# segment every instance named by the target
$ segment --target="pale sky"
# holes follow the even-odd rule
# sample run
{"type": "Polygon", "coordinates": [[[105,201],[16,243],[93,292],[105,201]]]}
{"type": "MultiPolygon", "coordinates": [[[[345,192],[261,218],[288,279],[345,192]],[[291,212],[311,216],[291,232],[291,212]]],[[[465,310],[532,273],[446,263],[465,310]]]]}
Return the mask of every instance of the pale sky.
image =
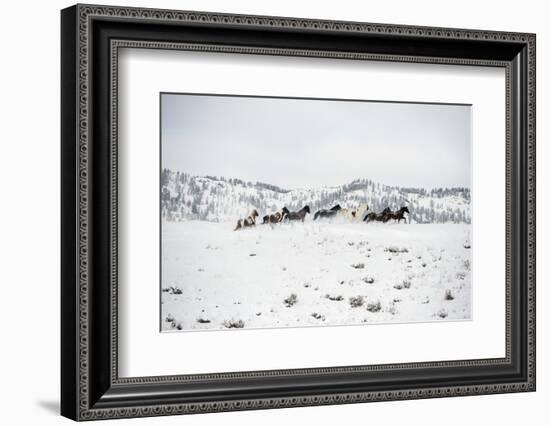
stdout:
{"type": "Polygon", "coordinates": [[[268,183],[289,189],[341,185],[359,178],[367,178],[383,184],[424,188],[441,187],[471,186],[471,105],[461,105],[339,101],[175,94],[161,94],[161,132],[162,166],[194,175],[211,175],[268,183]]]}

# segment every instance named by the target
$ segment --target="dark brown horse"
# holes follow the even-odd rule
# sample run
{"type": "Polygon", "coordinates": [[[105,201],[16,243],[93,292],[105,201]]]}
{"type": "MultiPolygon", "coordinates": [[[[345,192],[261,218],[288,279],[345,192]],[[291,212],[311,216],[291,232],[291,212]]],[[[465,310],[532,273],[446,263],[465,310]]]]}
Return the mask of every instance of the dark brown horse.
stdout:
{"type": "Polygon", "coordinates": [[[247,218],[238,220],[237,224],[234,230],[235,231],[242,228],[255,226],[256,222],[256,217],[260,216],[259,215],[256,209],[254,209],[247,218]]]}
{"type": "Polygon", "coordinates": [[[386,223],[389,219],[389,214],[391,214],[391,208],[387,207],[380,213],[370,212],[364,217],[363,221],[366,222],[378,221],[386,223]]]}
{"type": "Polygon", "coordinates": [[[306,214],[310,213],[310,209],[308,205],[307,205],[297,212],[292,212],[290,211],[285,207],[282,209],[285,221],[286,220],[292,221],[299,220],[303,222],[304,222],[306,214]]]}
{"type": "Polygon", "coordinates": [[[318,211],[314,214],[314,220],[316,220],[319,218],[330,218],[335,217],[340,210],[342,210],[342,207],[338,204],[334,206],[329,210],[323,209],[322,209],[318,211]]]}
{"type": "Polygon", "coordinates": [[[407,223],[406,218],[405,219],[404,215],[406,212],[409,216],[409,223],[410,221],[410,213],[407,207],[401,207],[399,211],[394,212],[390,212],[388,215],[388,220],[392,219],[397,220],[398,224],[402,219],[406,223],[407,223]]]}

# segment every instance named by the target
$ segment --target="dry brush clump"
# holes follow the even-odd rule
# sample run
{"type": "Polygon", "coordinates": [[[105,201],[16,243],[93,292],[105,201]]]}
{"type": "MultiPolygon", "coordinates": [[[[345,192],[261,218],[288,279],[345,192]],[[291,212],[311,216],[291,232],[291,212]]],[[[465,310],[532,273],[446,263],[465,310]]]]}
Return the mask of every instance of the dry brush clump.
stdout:
{"type": "Polygon", "coordinates": [[[437,316],[443,319],[447,317],[448,315],[447,311],[445,309],[441,309],[441,310],[437,312],[437,316]]]}
{"type": "Polygon", "coordinates": [[[363,296],[359,295],[359,296],[350,297],[349,300],[350,306],[353,308],[355,308],[363,306],[365,301],[363,296]]]}
{"type": "Polygon", "coordinates": [[[285,307],[289,308],[297,303],[298,299],[297,295],[294,293],[291,294],[291,295],[284,299],[283,304],[284,302],[285,307]]]}
{"type": "Polygon", "coordinates": [[[387,311],[392,315],[396,315],[398,313],[397,309],[395,305],[395,302],[390,302],[388,306],[387,311]]]}
{"type": "Polygon", "coordinates": [[[170,294],[174,294],[179,295],[183,294],[183,293],[182,289],[176,286],[170,286],[170,287],[162,289],[162,292],[166,292],[170,294]]]}
{"type": "Polygon", "coordinates": [[[386,252],[395,253],[395,254],[404,253],[408,253],[408,249],[403,247],[401,248],[394,246],[390,246],[385,249],[386,252]]]}
{"type": "Polygon", "coordinates": [[[229,320],[225,320],[222,325],[227,328],[244,328],[244,321],[239,319],[240,320],[231,319],[229,320]]]}
{"type": "Polygon", "coordinates": [[[366,309],[370,312],[374,312],[372,313],[378,312],[382,309],[381,302],[379,301],[375,302],[370,302],[368,303],[366,309]]]}
{"type": "Polygon", "coordinates": [[[342,295],[334,295],[326,294],[325,297],[326,298],[332,301],[342,301],[344,299],[342,295]]]}
{"type": "Polygon", "coordinates": [[[396,290],[409,289],[411,286],[411,282],[407,280],[405,280],[401,283],[398,283],[393,286],[393,288],[398,289],[396,290]]]}
{"type": "Polygon", "coordinates": [[[453,295],[451,290],[449,289],[448,288],[445,292],[445,297],[444,295],[445,300],[449,301],[454,300],[454,295],[453,295]]]}

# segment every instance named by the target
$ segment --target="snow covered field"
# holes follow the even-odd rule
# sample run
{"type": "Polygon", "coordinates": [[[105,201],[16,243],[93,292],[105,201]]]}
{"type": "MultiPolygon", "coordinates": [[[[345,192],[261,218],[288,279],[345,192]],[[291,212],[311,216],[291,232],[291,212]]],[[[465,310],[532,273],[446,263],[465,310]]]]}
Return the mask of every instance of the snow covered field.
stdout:
{"type": "Polygon", "coordinates": [[[192,330],[215,330],[233,328],[264,328],[377,323],[465,320],[471,318],[471,273],[470,224],[405,224],[313,222],[258,225],[254,228],[233,231],[235,224],[200,221],[162,222],[162,259],[161,326],[163,331],[192,330]]]}

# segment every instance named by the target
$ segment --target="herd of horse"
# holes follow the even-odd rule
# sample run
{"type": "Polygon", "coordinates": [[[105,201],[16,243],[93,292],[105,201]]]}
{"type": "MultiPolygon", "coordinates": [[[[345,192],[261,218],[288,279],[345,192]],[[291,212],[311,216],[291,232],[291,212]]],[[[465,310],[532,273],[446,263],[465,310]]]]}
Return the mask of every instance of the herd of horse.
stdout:
{"type": "MultiPolygon", "coordinates": [[[[381,213],[369,212],[369,207],[366,205],[356,209],[345,209],[338,204],[329,209],[321,209],[314,213],[313,220],[331,219],[337,217],[346,217],[357,220],[362,217],[362,221],[367,223],[375,221],[386,223],[393,219],[399,223],[402,219],[406,223],[405,213],[411,215],[407,207],[402,207],[396,211],[392,211],[388,206],[381,213]]],[[[298,211],[290,211],[287,207],[283,207],[280,211],[263,216],[262,224],[276,224],[284,222],[299,221],[304,222],[307,214],[311,214],[310,207],[307,205],[298,211]]],[[[247,218],[238,220],[237,224],[234,230],[256,226],[256,220],[259,216],[258,210],[253,209],[247,218]]]]}

